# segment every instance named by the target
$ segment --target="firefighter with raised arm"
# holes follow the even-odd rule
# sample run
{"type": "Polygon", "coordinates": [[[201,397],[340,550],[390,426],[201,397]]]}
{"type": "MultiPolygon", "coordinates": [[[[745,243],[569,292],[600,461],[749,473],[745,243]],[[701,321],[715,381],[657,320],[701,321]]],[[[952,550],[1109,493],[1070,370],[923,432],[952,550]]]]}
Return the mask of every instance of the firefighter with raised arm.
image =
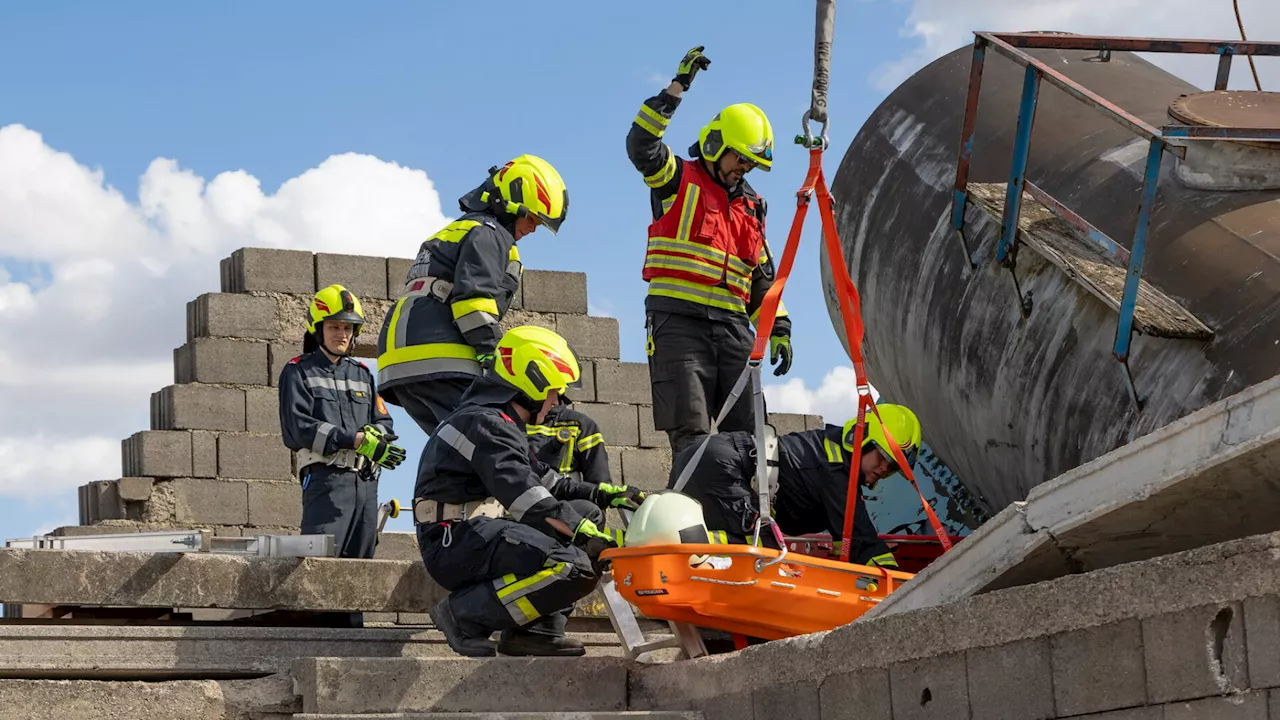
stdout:
{"type": "Polygon", "coordinates": [[[317,292],[309,306],[303,354],[286,363],[279,376],[279,413],[284,444],[296,453],[303,498],[301,534],[333,534],[340,558],[373,558],[377,538],[378,479],[382,468],[395,469],[405,458],[405,451],[392,443],[396,438],[391,417],[379,396],[371,370],[350,355],[364,321],[360,301],[341,285],[332,285],[317,292]]]}
{"type": "MultiPolygon", "coordinates": [[[[647,351],[651,378],[654,425],[668,434],[673,455],[712,432],[711,425],[745,367],[755,339],[753,328],[763,299],[773,282],[774,264],[765,236],[766,203],[744,178],[753,169],[771,170],[773,133],[766,115],[755,105],[743,102],[725,107],[702,128],[686,159],[678,157],[662,140],[667,126],[696,73],[710,64],[699,46],[686,53],[670,86],[643,102],[626,138],[628,156],[650,190],[652,216],[642,274],[648,285],[646,301],[647,351]]],[[[787,373],[791,364],[790,321],[781,303],[769,342],[775,377],[787,373]]],[[[753,413],[749,384],[718,429],[728,431],[753,429],[753,413]]]]}
{"type": "Polygon", "coordinates": [[[574,603],[594,590],[601,577],[600,552],[622,544],[622,532],[602,530],[604,508],[636,509],[646,496],[628,486],[594,485],[562,475],[533,458],[526,431],[528,423],[541,423],[569,389],[580,387],[581,371],[577,358],[561,335],[543,328],[522,325],[507,331],[496,345],[496,364],[475,381],[454,413],[444,418],[425,447],[415,488],[414,513],[418,542],[427,572],[450,593],[429,611],[453,651],[465,656],[522,655],[583,655],[584,645],[565,636],[565,627],[574,603]],[[502,633],[496,646],[489,637],[496,631],[502,633]]]}
{"type": "MultiPolygon", "coordinates": [[[[837,543],[842,539],[856,419],[843,424],[767,438],[766,449],[773,503],[773,517],[785,535],[792,536],[828,531],[837,543]]],[[[756,473],[755,439],[751,433],[740,431],[714,435],[681,492],[701,502],[706,526],[722,543],[749,544],[759,512],[758,495],[753,483],[756,473]]],[[[897,563],[887,544],[880,538],[862,497],[862,487],[874,488],[879,481],[899,471],[883,428],[887,427],[909,464],[913,464],[923,438],[920,422],[912,411],[902,405],[877,405],[884,424],[872,412],[867,414],[860,458],[850,563],[898,569],[897,563]]],[[[667,487],[672,488],[697,449],[695,445],[675,460],[667,487]]],[[[762,533],[761,539],[769,548],[776,545],[771,533],[762,533]]]]}
{"type": "Polygon", "coordinates": [[[556,234],[566,216],[569,202],[565,185],[555,168],[541,158],[526,153],[500,167],[492,167],[485,182],[458,200],[463,215],[423,242],[405,280],[404,292],[385,317],[378,341],[379,384],[386,401],[402,407],[427,434],[433,433],[439,421],[457,407],[466,389],[492,359],[500,333],[499,326],[521,281],[522,266],[516,243],[542,226],[556,234]]]}

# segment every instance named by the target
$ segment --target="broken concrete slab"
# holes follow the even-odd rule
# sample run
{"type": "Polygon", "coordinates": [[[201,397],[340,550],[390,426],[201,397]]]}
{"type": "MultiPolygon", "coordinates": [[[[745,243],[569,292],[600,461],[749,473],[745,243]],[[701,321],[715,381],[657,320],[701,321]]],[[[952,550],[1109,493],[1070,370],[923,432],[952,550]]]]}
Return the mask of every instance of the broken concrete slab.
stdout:
{"type": "Polygon", "coordinates": [[[1018,586],[1280,529],[1280,375],[1202,409],[1035,488],[1025,501],[1006,509],[865,615],[865,619],[946,603],[976,593],[1018,586]]]}
{"type": "Polygon", "coordinates": [[[306,658],[296,661],[292,673],[306,713],[491,712],[502,711],[546,712],[583,711],[619,711],[627,709],[628,663],[619,658],[504,658],[480,659],[458,658],[374,658],[368,659],[306,658]]]}
{"type": "Polygon", "coordinates": [[[226,701],[217,682],[210,680],[187,680],[162,683],[73,681],[61,680],[0,680],[0,718],[10,720],[135,720],[140,717],[149,720],[221,720],[225,717],[226,701]]]}
{"type": "Polygon", "coordinates": [[[325,558],[259,557],[196,553],[99,552],[79,550],[0,550],[0,603],[122,606],[386,612],[424,612],[444,594],[419,562],[325,558]]]}

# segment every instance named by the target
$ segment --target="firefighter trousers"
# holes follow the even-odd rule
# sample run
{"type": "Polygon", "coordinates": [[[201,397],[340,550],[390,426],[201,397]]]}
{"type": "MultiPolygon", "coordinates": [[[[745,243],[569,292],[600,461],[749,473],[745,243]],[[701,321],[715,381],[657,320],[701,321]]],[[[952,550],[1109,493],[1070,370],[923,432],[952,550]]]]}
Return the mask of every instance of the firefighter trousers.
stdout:
{"type": "Polygon", "coordinates": [[[338,557],[368,559],[373,558],[377,540],[377,515],[378,479],[364,479],[356,470],[316,463],[303,468],[300,476],[303,506],[300,534],[330,534],[334,536],[338,557]]]}
{"type": "MultiPolygon", "coordinates": [[[[515,628],[532,633],[562,638],[575,602],[594,591],[601,577],[584,550],[513,520],[481,517],[462,522],[429,523],[417,526],[417,537],[425,567],[434,580],[450,592],[448,603],[460,630],[466,637],[486,637],[492,632],[515,628]]],[[[571,503],[583,516],[600,524],[604,514],[590,501],[575,500],[571,503]]]]}
{"type": "Polygon", "coordinates": [[[429,435],[433,435],[438,425],[461,404],[462,397],[472,384],[474,378],[450,377],[422,380],[395,387],[396,398],[409,416],[429,435]]]}
{"type": "MultiPolygon", "coordinates": [[[[718,321],[681,314],[650,311],[647,315],[648,338],[647,348],[655,429],[665,431],[674,456],[711,433],[711,424],[728,398],[734,384],[745,369],[755,339],[749,323],[744,316],[741,323],[718,321]]],[[[754,430],[752,386],[748,383],[720,426],[719,431],[754,430]]]]}
{"type": "MultiPolygon", "coordinates": [[[[746,544],[748,536],[753,536],[758,512],[758,499],[752,487],[754,460],[751,455],[750,436],[736,436],[717,433],[708,440],[706,449],[681,492],[697,500],[702,506],[704,522],[709,532],[722,534],[712,540],[734,544],[746,544]]],[[[686,448],[673,462],[667,488],[673,488],[684,467],[690,462],[697,449],[697,444],[686,448]]],[[[770,534],[762,537],[768,547],[776,547],[770,534]]]]}

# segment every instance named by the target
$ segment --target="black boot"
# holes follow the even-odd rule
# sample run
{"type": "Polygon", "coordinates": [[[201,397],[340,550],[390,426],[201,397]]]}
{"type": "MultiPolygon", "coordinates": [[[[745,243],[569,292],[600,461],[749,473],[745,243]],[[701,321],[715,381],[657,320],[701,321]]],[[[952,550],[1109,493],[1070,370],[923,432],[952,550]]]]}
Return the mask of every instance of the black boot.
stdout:
{"type": "Polygon", "coordinates": [[[495,645],[489,638],[490,632],[471,623],[464,626],[456,620],[449,603],[449,598],[445,597],[437,603],[428,611],[435,626],[443,633],[450,648],[459,655],[470,657],[495,657],[495,645]]]}
{"type": "Polygon", "coordinates": [[[506,656],[585,656],[585,646],[580,642],[561,635],[553,635],[531,632],[522,628],[503,630],[497,645],[497,653],[506,656]]]}

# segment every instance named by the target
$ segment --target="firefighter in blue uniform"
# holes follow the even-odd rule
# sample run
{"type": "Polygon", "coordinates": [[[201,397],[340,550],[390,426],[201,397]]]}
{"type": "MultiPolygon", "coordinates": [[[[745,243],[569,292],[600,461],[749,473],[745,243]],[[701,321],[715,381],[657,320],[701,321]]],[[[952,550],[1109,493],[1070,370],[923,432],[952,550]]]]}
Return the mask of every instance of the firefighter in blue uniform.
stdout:
{"type": "Polygon", "coordinates": [[[302,534],[332,534],[341,558],[373,558],[377,538],[377,505],[378,479],[382,468],[395,469],[405,458],[405,451],[394,444],[393,422],[377,392],[373,376],[365,365],[350,356],[364,320],[359,300],[341,285],[332,285],[317,292],[310,304],[303,354],[286,363],[279,376],[279,412],[284,445],[297,452],[298,471],[303,490],[302,534]]]}
{"type": "MultiPolygon", "coordinates": [[[[774,519],[785,535],[793,536],[827,531],[837,543],[842,538],[856,420],[849,420],[843,427],[829,424],[822,428],[777,436],[776,449],[768,459],[771,487],[776,481],[776,491],[772,492],[774,519]]],[[[682,492],[701,502],[707,527],[720,542],[747,544],[753,535],[758,512],[758,495],[752,485],[756,472],[755,444],[751,433],[740,431],[713,435],[682,492]]],[[[873,488],[882,479],[898,471],[881,422],[874,414],[868,414],[862,447],[850,562],[897,569],[897,563],[887,544],[881,539],[863,501],[862,486],[873,488]]],[[[900,405],[878,404],[880,415],[909,463],[913,464],[922,440],[921,425],[912,411],[900,405]]],[[[674,487],[681,472],[697,450],[693,446],[674,461],[667,487],[674,487]]],[[[771,533],[762,533],[761,539],[770,547],[776,546],[771,533]]]]}
{"type": "Polygon", "coordinates": [[[526,430],[532,450],[538,459],[560,473],[595,485],[611,483],[611,472],[604,438],[596,422],[588,415],[563,402],[549,410],[543,422],[528,424],[526,430]]]}
{"type": "Polygon", "coordinates": [[[522,266],[516,242],[543,226],[555,234],[567,216],[568,192],[557,170],[538,156],[522,155],[500,167],[491,167],[488,179],[458,200],[463,215],[423,242],[405,280],[404,293],[386,315],[378,340],[379,387],[387,402],[401,406],[427,434],[433,433],[440,420],[456,408],[469,385],[492,360],[501,322],[522,279],[522,266]]]}
{"type": "Polygon", "coordinates": [[[531,422],[540,423],[570,387],[580,387],[581,373],[577,358],[561,335],[540,327],[520,326],[505,333],[496,346],[496,363],[472,384],[457,410],[443,419],[423,450],[413,501],[417,538],[427,571],[450,594],[430,609],[431,617],[454,651],[464,656],[523,655],[583,655],[583,645],[565,637],[565,627],[574,603],[594,590],[601,577],[600,552],[622,544],[622,532],[602,530],[604,508],[637,509],[645,494],[627,486],[593,485],[561,475],[533,457],[525,427],[531,422]],[[494,631],[502,632],[496,647],[489,637],[494,631]]]}

